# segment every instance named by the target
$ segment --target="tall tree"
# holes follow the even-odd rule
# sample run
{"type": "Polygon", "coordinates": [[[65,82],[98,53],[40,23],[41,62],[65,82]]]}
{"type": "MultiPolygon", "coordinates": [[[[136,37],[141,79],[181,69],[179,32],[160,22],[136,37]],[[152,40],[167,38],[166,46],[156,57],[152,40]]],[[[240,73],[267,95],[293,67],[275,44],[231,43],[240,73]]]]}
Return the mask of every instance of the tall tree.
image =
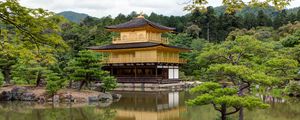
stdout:
{"type": "Polygon", "coordinates": [[[272,21],[271,20],[263,11],[264,10],[260,10],[259,12],[258,10],[258,14],[256,19],[257,21],[257,25],[260,26],[267,26],[272,25],[272,21]]]}
{"type": "Polygon", "coordinates": [[[297,12],[297,21],[300,21],[300,8],[297,12]]]}
{"type": "MultiPolygon", "coordinates": [[[[20,40],[18,45],[31,51],[32,55],[36,55],[33,58],[36,62],[38,64],[42,67],[46,60],[47,61],[49,56],[45,54],[47,54],[67,48],[67,46],[60,36],[59,34],[60,28],[56,22],[51,18],[55,15],[42,9],[32,9],[24,7],[19,4],[17,0],[8,0],[4,1],[0,1],[0,17],[1,23],[11,27],[10,32],[14,32],[15,37],[20,40]]],[[[38,71],[36,74],[37,77],[36,82],[40,81],[42,78],[40,77],[42,72],[38,71]]]]}
{"type": "Polygon", "coordinates": [[[288,22],[288,20],[286,10],[281,10],[283,11],[278,12],[273,21],[273,27],[276,29],[283,25],[287,24],[288,22]]]}
{"type": "MultiPolygon", "coordinates": [[[[277,9],[280,10],[284,9],[292,0],[253,0],[249,2],[250,1],[238,0],[222,0],[222,4],[225,6],[227,6],[226,8],[226,12],[230,13],[231,12],[235,12],[238,10],[240,10],[246,6],[253,6],[266,7],[272,5],[277,9]]],[[[184,7],[184,11],[185,10],[191,11],[196,9],[200,10],[205,9],[205,5],[209,4],[208,3],[208,0],[190,0],[183,3],[188,4],[184,7]]]]}
{"type": "Polygon", "coordinates": [[[258,18],[252,17],[256,15],[252,13],[246,13],[245,15],[244,13],[243,22],[243,27],[247,29],[250,29],[257,26],[257,21],[256,23],[257,19],[258,18]]]}

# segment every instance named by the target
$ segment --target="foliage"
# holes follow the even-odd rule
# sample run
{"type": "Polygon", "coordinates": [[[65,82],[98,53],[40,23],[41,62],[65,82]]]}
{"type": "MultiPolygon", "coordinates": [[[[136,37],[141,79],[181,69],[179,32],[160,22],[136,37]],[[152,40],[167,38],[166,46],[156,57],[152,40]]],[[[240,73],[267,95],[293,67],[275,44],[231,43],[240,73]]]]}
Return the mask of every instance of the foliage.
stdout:
{"type": "Polygon", "coordinates": [[[115,89],[117,86],[117,82],[116,78],[112,77],[114,76],[109,76],[109,74],[110,73],[106,72],[104,77],[102,77],[101,81],[103,84],[101,87],[103,92],[109,91],[115,89]]]}
{"type": "Polygon", "coordinates": [[[78,55],[73,59],[75,60],[70,61],[69,66],[69,70],[75,71],[71,73],[70,74],[70,78],[75,80],[77,81],[81,81],[80,85],[78,89],[80,90],[83,86],[83,85],[88,84],[92,81],[100,80],[105,83],[103,87],[107,90],[113,89],[116,85],[115,85],[116,80],[110,76],[109,75],[106,71],[101,70],[102,65],[100,60],[100,56],[95,53],[91,52],[93,51],[84,50],[82,51],[80,51],[78,55]]]}
{"type": "MultiPolygon", "coordinates": [[[[32,9],[24,7],[19,4],[17,0],[8,0],[0,2],[0,15],[1,31],[10,31],[1,35],[5,36],[2,38],[5,39],[2,43],[3,52],[1,56],[5,56],[6,59],[1,59],[1,63],[10,63],[3,66],[1,70],[5,73],[5,78],[8,83],[11,75],[11,70],[13,66],[23,66],[18,70],[23,69],[32,69],[28,64],[36,66],[34,72],[27,72],[29,73],[34,73],[27,76],[36,75],[36,85],[38,86],[42,80],[44,71],[48,69],[48,67],[56,62],[55,54],[65,50],[68,46],[64,42],[59,34],[60,30],[59,24],[53,13],[46,11],[42,9],[32,9]],[[15,65],[18,63],[29,63],[26,65],[15,65]],[[13,56],[18,56],[18,61],[15,59],[17,58],[13,56]]],[[[17,70],[13,70],[14,72],[19,71],[17,70]]],[[[25,80],[29,82],[29,79],[25,80]]]]}
{"type": "Polygon", "coordinates": [[[296,45],[300,44],[300,30],[297,30],[297,31],[293,33],[293,34],[286,37],[282,40],[282,43],[284,47],[294,47],[296,45]]]}
{"type": "Polygon", "coordinates": [[[212,82],[206,82],[196,87],[191,89],[191,92],[198,95],[197,97],[188,101],[187,100],[187,104],[192,105],[201,105],[212,104],[214,107],[214,109],[220,112],[222,120],[226,120],[227,116],[233,114],[237,112],[243,107],[248,108],[246,109],[252,110],[255,108],[265,108],[269,106],[260,101],[260,99],[249,96],[239,96],[235,94],[239,91],[237,89],[233,88],[223,88],[220,84],[212,82]]]}
{"type": "MultiPolygon", "coordinates": [[[[226,6],[226,11],[230,13],[233,12],[237,11],[235,10],[240,10],[246,6],[262,7],[266,7],[272,5],[270,4],[274,5],[275,8],[279,9],[283,9],[292,1],[290,0],[261,0],[259,1],[255,0],[249,1],[251,2],[240,0],[222,0],[223,5],[226,6]]],[[[208,0],[193,0],[186,2],[187,6],[183,9],[190,11],[199,9],[201,10],[205,9],[205,5],[208,4],[208,0]]]]}
{"type": "Polygon", "coordinates": [[[71,21],[76,23],[80,23],[81,21],[87,17],[89,16],[86,14],[78,13],[70,11],[63,11],[65,12],[61,12],[57,14],[63,16],[66,18],[71,21]]]}
{"type": "MultiPolygon", "coordinates": [[[[251,86],[260,85],[258,86],[276,87],[280,87],[283,85],[287,84],[287,80],[293,79],[298,63],[291,58],[281,56],[281,48],[277,48],[276,46],[279,42],[268,40],[257,40],[254,36],[258,31],[252,31],[242,30],[242,34],[237,31],[235,32],[236,34],[231,33],[227,40],[219,44],[212,45],[204,48],[197,58],[197,62],[201,67],[203,73],[204,70],[204,80],[209,81],[213,81],[221,83],[225,86],[232,86],[228,88],[221,88],[221,86],[216,83],[205,84],[204,87],[197,87],[190,91],[194,92],[197,91],[200,95],[190,102],[190,104],[202,105],[205,104],[213,104],[216,110],[220,111],[223,117],[227,115],[226,109],[232,107],[237,107],[229,109],[234,111],[228,113],[235,113],[245,108],[250,109],[261,106],[261,108],[265,106],[260,100],[251,96],[251,86]],[[250,36],[239,36],[244,34],[248,32],[250,36]],[[249,102],[251,103],[244,103],[240,101],[249,102]]],[[[240,117],[243,118],[242,113],[240,117]]]]}
{"type": "Polygon", "coordinates": [[[46,78],[47,82],[46,87],[46,91],[52,96],[57,93],[57,91],[65,86],[65,80],[60,77],[57,73],[49,72],[51,73],[48,73],[46,78]]]}
{"type": "Polygon", "coordinates": [[[300,95],[300,86],[299,81],[292,81],[294,82],[290,82],[286,87],[284,91],[285,93],[290,95],[291,94],[295,96],[298,95],[300,95]]]}
{"type": "Polygon", "coordinates": [[[0,87],[4,82],[4,78],[1,72],[0,74],[0,87]]]}

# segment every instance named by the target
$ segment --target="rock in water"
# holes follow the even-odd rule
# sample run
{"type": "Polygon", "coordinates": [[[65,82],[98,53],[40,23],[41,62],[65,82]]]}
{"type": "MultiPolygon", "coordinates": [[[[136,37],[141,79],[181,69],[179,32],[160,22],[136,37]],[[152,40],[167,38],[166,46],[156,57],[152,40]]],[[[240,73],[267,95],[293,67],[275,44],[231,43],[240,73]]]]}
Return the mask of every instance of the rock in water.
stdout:
{"type": "Polygon", "coordinates": [[[100,101],[98,104],[99,107],[108,107],[109,106],[114,102],[111,100],[107,101],[100,101]]]}
{"type": "Polygon", "coordinates": [[[98,97],[99,100],[102,101],[108,101],[113,100],[113,98],[111,94],[107,93],[101,93],[98,97]]]}
{"type": "Polygon", "coordinates": [[[99,100],[100,99],[96,96],[91,96],[89,97],[88,98],[88,102],[98,102],[99,100]]]}
{"type": "Polygon", "coordinates": [[[114,100],[118,100],[123,96],[120,94],[114,94],[113,92],[112,97],[114,100]]]}
{"type": "Polygon", "coordinates": [[[10,101],[12,99],[12,95],[10,91],[3,91],[0,95],[0,101],[10,101]]]}

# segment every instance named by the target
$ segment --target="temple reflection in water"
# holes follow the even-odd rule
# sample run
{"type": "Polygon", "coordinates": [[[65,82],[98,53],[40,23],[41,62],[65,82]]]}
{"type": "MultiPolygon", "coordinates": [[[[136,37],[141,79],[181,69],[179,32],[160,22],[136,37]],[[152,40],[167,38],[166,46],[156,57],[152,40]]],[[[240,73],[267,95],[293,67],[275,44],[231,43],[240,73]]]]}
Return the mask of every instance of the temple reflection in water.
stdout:
{"type": "Polygon", "coordinates": [[[179,106],[185,103],[180,103],[180,101],[182,102],[184,98],[180,98],[179,92],[146,92],[148,93],[142,92],[121,92],[122,96],[122,98],[119,102],[115,103],[111,107],[115,109],[117,112],[116,117],[115,115],[115,120],[181,120],[180,117],[180,113],[184,111],[185,110],[184,106],[179,106]]]}

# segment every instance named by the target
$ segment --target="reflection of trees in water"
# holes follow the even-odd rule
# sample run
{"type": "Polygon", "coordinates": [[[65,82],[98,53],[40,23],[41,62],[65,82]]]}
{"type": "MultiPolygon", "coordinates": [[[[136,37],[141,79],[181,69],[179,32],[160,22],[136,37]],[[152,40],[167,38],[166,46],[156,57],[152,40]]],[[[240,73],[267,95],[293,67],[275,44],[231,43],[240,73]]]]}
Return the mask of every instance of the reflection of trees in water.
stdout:
{"type": "Polygon", "coordinates": [[[64,107],[60,108],[48,106],[46,105],[48,107],[43,106],[43,108],[37,108],[39,107],[34,108],[32,107],[33,105],[21,103],[13,102],[11,103],[1,103],[0,106],[0,119],[3,120],[55,120],[112,120],[114,119],[116,115],[116,111],[112,109],[100,108],[94,107],[96,106],[75,107],[70,106],[67,108],[64,107]]]}
{"type": "Polygon", "coordinates": [[[283,98],[275,97],[264,95],[260,95],[260,98],[265,102],[271,104],[270,108],[263,110],[247,111],[246,113],[248,117],[254,120],[262,119],[269,120],[299,120],[300,118],[300,103],[299,99],[288,98],[283,98]]]}

